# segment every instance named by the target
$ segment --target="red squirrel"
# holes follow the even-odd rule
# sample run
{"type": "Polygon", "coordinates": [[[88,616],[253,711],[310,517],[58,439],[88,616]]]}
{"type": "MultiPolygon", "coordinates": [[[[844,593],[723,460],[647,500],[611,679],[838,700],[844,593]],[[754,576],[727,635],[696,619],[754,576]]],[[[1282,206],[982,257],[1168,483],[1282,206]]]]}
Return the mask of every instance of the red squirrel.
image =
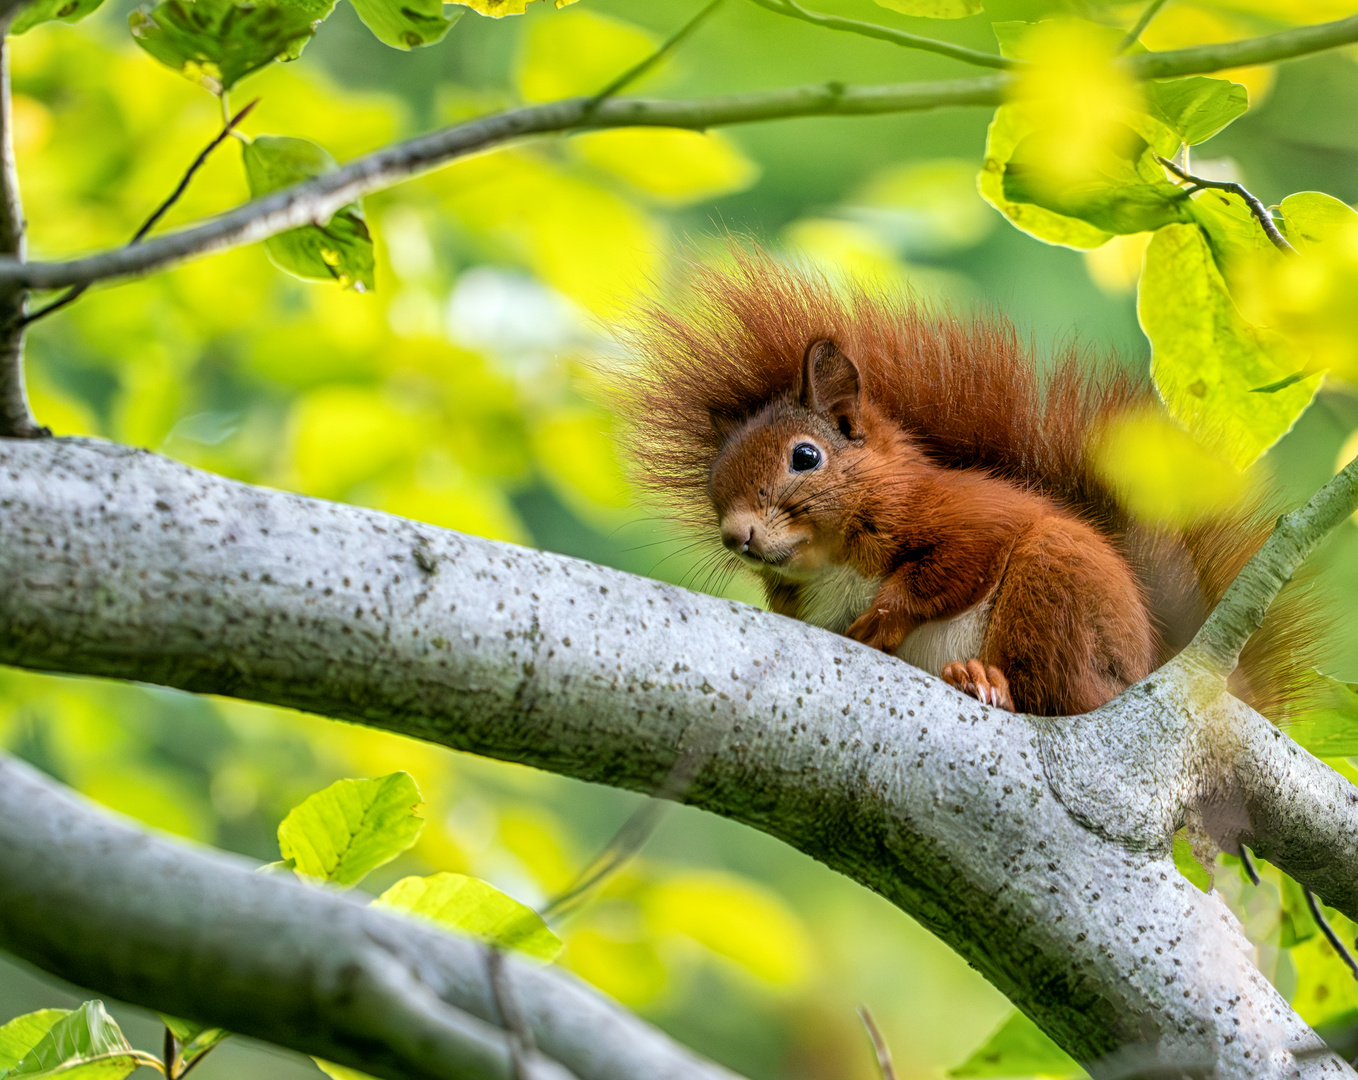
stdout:
{"type": "MultiPolygon", "coordinates": [[[[681,300],[649,305],[627,335],[639,365],[624,396],[639,479],[702,536],[712,538],[761,578],[771,610],[819,625],[906,660],[990,705],[1046,716],[1091,712],[1148,674],[1183,644],[1266,533],[1250,508],[1178,531],[1134,522],[1088,460],[1086,445],[1099,426],[1122,410],[1151,407],[1155,397],[1145,382],[1067,351],[1043,377],[1010,324],[992,315],[967,321],[859,288],[835,289],[813,272],[781,265],[762,253],[738,252],[728,269],[696,268],[681,300]]],[[[1306,666],[1293,661],[1295,645],[1314,635],[1315,620],[1294,595],[1251,642],[1234,689],[1275,719],[1301,694],[1306,666]]]]}

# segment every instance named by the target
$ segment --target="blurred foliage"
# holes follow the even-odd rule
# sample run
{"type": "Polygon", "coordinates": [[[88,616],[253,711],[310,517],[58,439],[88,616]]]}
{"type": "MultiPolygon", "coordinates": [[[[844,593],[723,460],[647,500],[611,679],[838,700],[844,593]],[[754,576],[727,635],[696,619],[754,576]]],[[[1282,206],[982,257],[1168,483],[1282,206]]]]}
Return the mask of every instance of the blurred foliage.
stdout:
{"type": "MultiPolygon", "coordinates": [[[[1350,52],[1137,88],[1107,63],[1141,4],[1088,3],[1077,12],[1042,0],[919,0],[823,0],[819,7],[1037,61],[1003,108],[742,126],[723,133],[630,129],[517,144],[456,163],[275,241],[90,294],[31,331],[29,368],[36,413],[60,433],[112,437],[244,480],[374,507],[472,533],[549,548],[703,588],[710,568],[634,503],[588,361],[611,350],[606,327],[641,290],[665,284],[676,255],[703,255],[728,228],[840,274],[866,276],[960,310],[1005,309],[1046,350],[1072,335],[1144,371],[1151,357],[1174,419],[1139,417],[1097,435],[1101,467],[1146,518],[1181,521],[1257,485],[1305,498],[1358,448],[1358,402],[1333,379],[1305,414],[1325,366],[1352,375],[1354,234],[1347,202],[1358,199],[1358,68],[1350,52]],[[1232,196],[1183,192],[1153,160],[1191,142],[1194,170],[1237,177],[1271,203],[1302,258],[1285,261],[1232,196]],[[1315,354],[1300,361],[1276,343],[1280,332],[1315,354]]],[[[700,5],[595,0],[563,10],[522,0],[476,0],[465,17],[440,4],[171,1],[135,12],[90,1],[42,0],[26,9],[14,47],[14,131],[35,257],[80,253],[124,243],[218,129],[231,84],[262,102],[194,179],[162,229],[203,217],[412,133],[516,104],[596,92],[671,35],[700,5]],[[193,34],[232,19],[232,50],[206,50],[193,34]]],[[[943,946],[888,905],[764,836],[683,810],[592,902],[560,925],[563,964],[699,1049],[754,1077],[869,1079],[876,1067],[853,1007],[870,1002],[905,1077],[1067,1070],[1027,1022],[943,946]]],[[[155,827],[270,861],[280,857],[274,826],[306,798],[340,778],[410,773],[422,793],[424,822],[364,883],[405,910],[476,912],[492,928],[500,901],[535,907],[568,885],[626,815],[634,798],[356,727],[245,704],[137,687],[0,670],[0,743],[95,799],[155,827]]],[[[734,0],[634,88],[645,94],[724,93],[832,79],[887,83],[971,73],[952,61],[813,27],[734,0]]],[[[1175,859],[1200,888],[1213,884],[1239,914],[1266,973],[1313,1023],[1358,1025],[1358,990],[1288,880],[1267,866],[1257,889],[1222,855],[1207,874],[1180,840],[1175,859]]],[[[1181,0],[1161,11],[1141,39],[1154,50],[1228,39],[1351,13],[1339,0],[1181,0]]],[[[195,1075],[316,1076],[313,1065],[229,1040],[195,1075]]],[[[1294,727],[1351,777],[1350,686],[1335,684],[1336,704],[1294,727]]],[[[1346,612],[1358,609],[1358,529],[1345,529],[1320,554],[1322,580],[1346,612]]],[[[0,1017],[65,1000],[6,968],[0,1017]]],[[[1358,678],[1358,621],[1346,615],[1335,629],[1336,672],[1358,678]]],[[[147,1018],[120,1008],[120,1019],[144,1041],[147,1018]]]]}

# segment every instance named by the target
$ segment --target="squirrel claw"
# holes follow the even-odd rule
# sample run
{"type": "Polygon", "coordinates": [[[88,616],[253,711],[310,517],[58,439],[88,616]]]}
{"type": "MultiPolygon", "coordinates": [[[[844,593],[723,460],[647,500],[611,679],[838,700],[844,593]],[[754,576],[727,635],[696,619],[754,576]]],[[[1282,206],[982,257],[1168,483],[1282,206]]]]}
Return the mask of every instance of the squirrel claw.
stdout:
{"type": "Polygon", "coordinates": [[[965,661],[954,661],[944,667],[941,674],[943,680],[963,692],[985,703],[1011,712],[1015,711],[1007,680],[996,666],[983,664],[978,658],[965,661]]]}
{"type": "Polygon", "coordinates": [[[873,608],[856,619],[844,632],[846,636],[865,645],[892,654],[900,645],[907,633],[902,619],[889,609],[883,608],[873,608]]]}

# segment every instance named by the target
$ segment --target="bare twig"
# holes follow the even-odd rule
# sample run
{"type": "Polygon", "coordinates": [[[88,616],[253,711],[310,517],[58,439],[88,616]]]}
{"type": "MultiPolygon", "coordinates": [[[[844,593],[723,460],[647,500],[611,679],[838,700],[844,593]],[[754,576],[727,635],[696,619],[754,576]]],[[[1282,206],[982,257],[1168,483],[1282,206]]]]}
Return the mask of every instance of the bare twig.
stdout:
{"type": "Polygon", "coordinates": [[[1333,929],[1323,912],[1316,896],[1310,889],[1304,889],[1308,907],[1313,918],[1324,935],[1341,959],[1350,970],[1356,980],[1358,980],[1358,963],[1333,929]]]}
{"type": "Polygon", "coordinates": [[[1239,847],[1239,856],[1244,870],[1252,885],[1256,886],[1260,885],[1261,880],[1249,851],[1242,843],[1239,847]]]}
{"type": "MultiPolygon", "coordinates": [[[[24,316],[28,292],[22,282],[10,282],[0,290],[0,437],[36,438],[51,435],[50,429],[39,425],[32,413],[25,384],[24,363],[24,316]]],[[[0,252],[22,265],[26,253],[25,228],[14,149],[8,27],[17,9],[15,5],[0,21],[0,252]]]]}
{"type": "Polygon", "coordinates": [[[174,1069],[175,1060],[177,1055],[177,1040],[173,1032],[167,1024],[165,1028],[162,1051],[163,1067],[164,1076],[169,1080],[176,1080],[176,1075],[174,1069]]]}
{"type": "Polygon", "coordinates": [[[866,1029],[874,1049],[879,1067],[883,1080],[897,1080],[891,1055],[890,1050],[867,1005],[859,1005],[857,1012],[866,1029]]]}
{"type": "Polygon", "coordinates": [[[592,97],[585,110],[586,121],[603,102],[615,96],[645,74],[679,44],[694,32],[723,1],[711,0],[698,13],[646,58],[620,75],[592,97]]]}
{"type": "Polygon", "coordinates": [[[1296,254],[1296,250],[1279,231],[1270,212],[1261,201],[1238,182],[1213,180],[1193,175],[1169,159],[1157,155],[1155,159],[1176,176],[1191,185],[1187,190],[1190,194],[1202,189],[1215,189],[1229,192],[1241,197],[1272,243],[1285,253],[1296,254]]]}
{"type": "MultiPolygon", "coordinates": [[[[140,243],[151,230],[183,195],[196,172],[203,166],[210,155],[236,128],[261,100],[257,97],[224,122],[223,128],[203,149],[189,166],[174,189],[142,224],[128,243],[128,248],[140,243]]],[[[22,317],[19,325],[25,326],[72,303],[87,291],[91,283],[85,283],[72,287],[60,297],[37,310],[22,317]]]]}
{"type": "Polygon", "coordinates": [[[1167,0],[1151,0],[1134,25],[1123,38],[1119,45],[1118,52],[1121,53],[1125,52],[1138,42],[1142,34],[1167,0]]]}
{"type": "Polygon", "coordinates": [[[752,0],[756,4],[776,13],[798,19],[826,29],[848,32],[884,41],[906,48],[930,52],[975,65],[1005,70],[1019,66],[1016,61],[998,54],[986,52],[877,24],[807,10],[793,0],[752,0]]]}

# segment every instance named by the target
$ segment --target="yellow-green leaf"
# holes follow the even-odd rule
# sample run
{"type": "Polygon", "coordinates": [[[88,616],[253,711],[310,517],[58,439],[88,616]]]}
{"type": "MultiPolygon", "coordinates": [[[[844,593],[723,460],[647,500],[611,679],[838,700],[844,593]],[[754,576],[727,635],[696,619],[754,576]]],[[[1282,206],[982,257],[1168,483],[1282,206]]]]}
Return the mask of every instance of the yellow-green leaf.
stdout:
{"type": "Polygon", "coordinates": [[[1316,698],[1316,705],[1287,726],[1288,734],[1303,747],[1318,757],[1339,757],[1358,756],[1358,683],[1347,683],[1320,675],[1314,691],[1316,698]]]}
{"type": "Polygon", "coordinates": [[[1248,92],[1243,85],[1226,80],[1195,76],[1190,78],[1149,82],[1146,86],[1147,101],[1151,114],[1175,131],[1183,142],[1191,145],[1206,141],[1247,111],[1249,106],[1248,92]]]}
{"type": "Polygon", "coordinates": [[[375,868],[386,863],[413,845],[423,825],[420,794],[412,777],[403,771],[372,779],[343,779],[315,794],[293,809],[279,826],[278,837],[283,858],[295,860],[298,874],[344,886],[354,885],[375,868]]]}
{"type": "Polygon", "coordinates": [[[758,178],[759,169],[729,138],[718,132],[703,133],[678,129],[646,128],[628,128],[585,134],[573,140],[573,147],[582,159],[613,174],[661,202],[678,205],[746,189],[758,178]]]}
{"type": "Polygon", "coordinates": [[[1083,1076],[1082,1068],[1021,1012],[1015,1010],[990,1038],[961,1065],[949,1071],[948,1076],[961,1078],[984,1077],[1019,1077],[1039,1075],[1050,1079],[1083,1076]]]}
{"type": "Polygon", "coordinates": [[[1310,245],[1332,240],[1343,230],[1353,227],[1358,220],[1358,214],[1349,205],[1334,197],[1320,192],[1307,191],[1293,194],[1284,199],[1278,207],[1282,217],[1281,226],[1290,241],[1301,251],[1310,245]]]}
{"type": "Polygon", "coordinates": [[[333,1080],[374,1080],[369,1075],[348,1067],[329,1062],[322,1059],[313,1057],[313,1060],[319,1069],[333,1080]]]}
{"type": "Polygon", "coordinates": [[[544,960],[551,960],[561,951],[562,943],[535,911],[479,879],[447,872],[424,877],[410,876],[399,881],[380,896],[372,905],[418,916],[504,948],[516,950],[544,960]]]}
{"type": "Polygon", "coordinates": [[[58,1021],[70,1014],[71,1010],[63,1009],[43,1009],[19,1016],[0,1026],[0,1075],[3,1075],[21,1061],[58,1021]]]}
{"type": "Polygon", "coordinates": [[[652,34],[632,24],[586,10],[575,10],[562,17],[533,20],[524,28],[517,65],[517,79],[520,92],[526,101],[548,101],[570,96],[597,93],[617,77],[653,53],[659,41],[652,34]]]}
{"type": "Polygon", "coordinates": [[[1298,355],[1278,334],[1248,325],[1233,304],[1199,227],[1176,223],[1158,231],[1148,248],[1138,299],[1138,318],[1152,345],[1152,377],[1170,412],[1200,441],[1240,469],[1246,468],[1287,432],[1309,404],[1320,382],[1314,375],[1272,393],[1253,393],[1257,388],[1275,383],[1297,372],[1298,355]]]}
{"type": "MultiPolygon", "coordinates": [[[[293,229],[265,240],[265,247],[274,264],[298,277],[337,281],[342,287],[361,292],[373,290],[375,258],[371,236],[360,203],[350,203],[338,210],[328,222],[293,229]]],[[[338,167],[326,149],[307,139],[277,136],[258,136],[243,147],[243,158],[251,194],[255,197],[322,175],[338,167]]]]}
{"type": "Polygon", "coordinates": [[[121,1080],[143,1064],[156,1060],[132,1048],[116,1023],[107,1013],[101,1001],[87,1001],[77,1009],[58,1019],[14,1067],[4,1074],[7,1079],[22,1077],[32,1080],[60,1077],[64,1080],[121,1080]]]}
{"type": "Polygon", "coordinates": [[[444,15],[444,0],[351,0],[354,8],[362,21],[377,38],[389,46],[406,50],[439,42],[465,13],[464,9],[455,9],[450,15],[444,15]]]}
{"type": "Polygon", "coordinates": [[[9,29],[11,35],[21,34],[42,22],[53,20],[60,20],[69,23],[77,22],[100,7],[104,0],[37,0],[21,9],[14,19],[9,29]]]}
{"type": "Polygon", "coordinates": [[[981,12],[984,7],[983,0],[874,0],[881,6],[910,16],[931,18],[954,19],[966,17],[981,12]]]}

